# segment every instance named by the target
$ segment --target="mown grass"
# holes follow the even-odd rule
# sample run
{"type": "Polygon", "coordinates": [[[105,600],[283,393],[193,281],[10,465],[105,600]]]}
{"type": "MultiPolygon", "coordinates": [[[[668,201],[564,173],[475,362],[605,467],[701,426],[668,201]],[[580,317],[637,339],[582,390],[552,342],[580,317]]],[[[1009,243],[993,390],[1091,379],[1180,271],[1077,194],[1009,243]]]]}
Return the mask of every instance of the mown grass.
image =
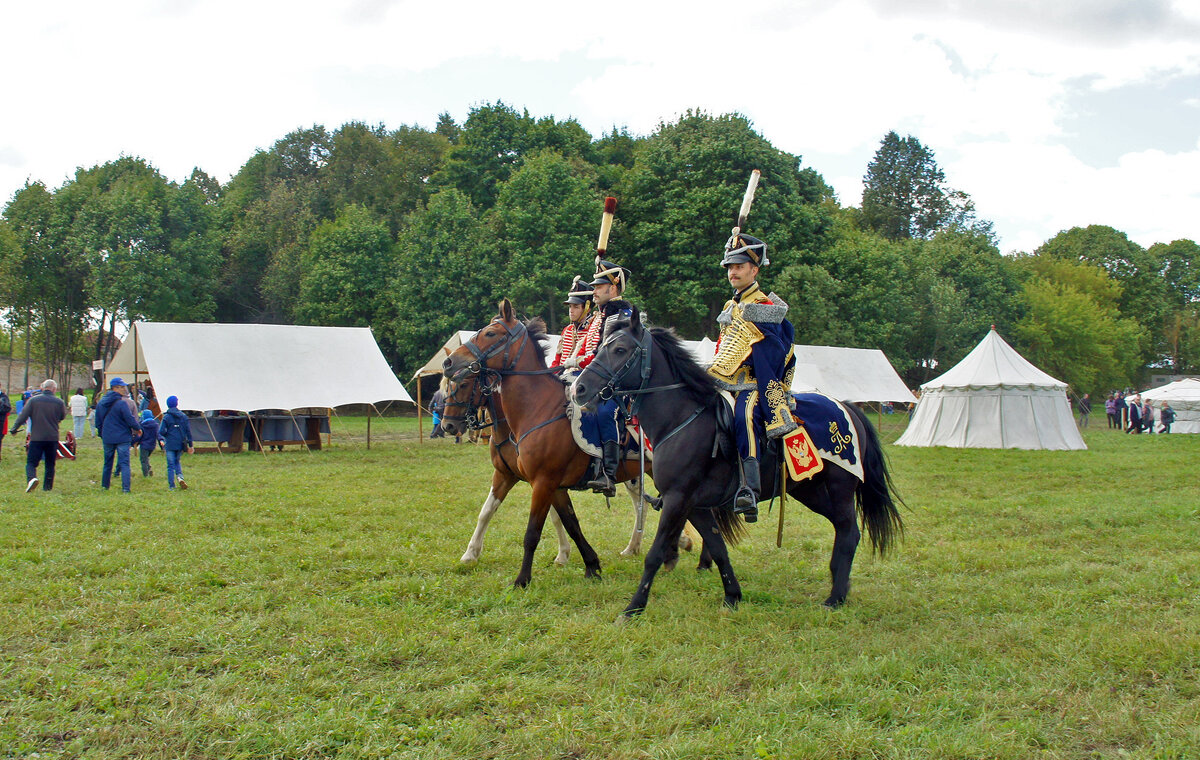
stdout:
{"type": "MultiPolygon", "coordinates": [[[[458,566],[491,470],[480,447],[414,440],[415,420],[375,420],[367,452],[360,418],[335,425],[335,447],[321,452],[184,457],[189,491],[167,493],[164,478],[135,479],[133,495],[99,491],[99,448],[88,439],[78,461],[62,464],[54,492],[24,495],[22,458],[9,438],[0,469],[0,730],[0,756],[115,758],[755,758],[1187,758],[1200,756],[1200,541],[1199,436],[1133,437],[1092,429],[1087,453],[888,449],[898,486],[909,503],[907,539],[895,556],[881,561],[860,550],[848,606],[825,610],[831,530],[826,522],[790,501],[783,549],[774,548],[775,516],[765,517],[733,555],[747,599],[736,612],[721,609],[719,579],[692,571],[693,556],[657,581],[648,612],[632,626],[612,625],[637,583],[641,560],[618,557],[632,524],[628,502],[576,495],[583,525],[605,564],[602,582],[585,580],[576,554],[567,568],[551,567],[552,538],[544,538],[530,589],[514,592],[529,491],[521,485],[500,511],[476,569],[458,566]]],[[[884,417],[884,439],[894,440],[904,418],[884,417]]]]}

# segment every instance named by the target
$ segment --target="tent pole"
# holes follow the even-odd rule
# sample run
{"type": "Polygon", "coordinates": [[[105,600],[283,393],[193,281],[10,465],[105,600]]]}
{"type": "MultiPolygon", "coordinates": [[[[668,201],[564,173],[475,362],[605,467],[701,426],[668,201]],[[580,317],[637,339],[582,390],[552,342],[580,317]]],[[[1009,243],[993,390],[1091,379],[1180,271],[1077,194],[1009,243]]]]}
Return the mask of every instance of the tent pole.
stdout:
{"type": "Polygon", "coordinates": [[[250,413],[247,411],[247,419],[246,421],[260,448],[260,452],[263,454],[264,458],[267,458],[267,452],[263,446],[262,441],[257,431],[254,426],[250,413]]]}
{"type": "Polygon", "coordinates": [[[307,451],[311,456],[311,450],[308,446],[304,431],[300,429],[297,421],[292,410],[287,410],[300,437],[307,451]]]}
{"type": "Polygon", "coordinates": [[[370,450],[371,434],[371,417],[369,412],[367,418],[367,450],[370,450]]]}
{"type": "MultiPolygon", "coordinates": [[[[332,433],[332,425],[330,425],[330,429],[327,434],[326,447],[331,447],[332,433]]],[[[333,414],[333,408],[327,408],[327,418],[332,422],[333,414]]]]}
{"type": "Polygon", "coordinates": [[[210,435],[216,448],[217,448],[219,455],[223,456],[219,441],[216,440],[215,432],[213,430],[209,418],[202,413],[202,417],[205,421],[210,433],[210,435]]]}

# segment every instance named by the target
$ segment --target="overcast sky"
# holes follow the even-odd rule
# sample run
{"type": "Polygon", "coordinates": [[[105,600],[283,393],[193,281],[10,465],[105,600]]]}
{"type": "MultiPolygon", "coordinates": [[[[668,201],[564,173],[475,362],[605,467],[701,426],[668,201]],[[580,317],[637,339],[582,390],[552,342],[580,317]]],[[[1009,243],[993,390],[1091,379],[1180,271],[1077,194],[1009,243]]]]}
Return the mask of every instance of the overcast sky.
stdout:
{"type": "Polygon", "coordinates": [[[643,135],[689,108],[744,113],[773,145],[799,155],[834,187],[843,205],[859,205],[865,168],[888,130],[913,135],[934,151],[950,185],[973,196],[980,216],[995,222],[1003,251],[1031,250],[1064,228],[1092,224],[1112,225],[1144,246],[1184,238],[1200,241],[1200,3],[1193,0],[740,0],[736,2],[623,0],[587,4],[548,0],[489,2],[175,0],[108,3],[61,0],[48,3],[5,3],[0,15],[4,115],[0,117],[0,196],[5,204],[28,179],[58,188],[80,166],[89,167],[127,154],[144,157],[172,180],[183,181],[196,165],[225,182],[253,154],[293,129],[318,123],[333,129],[350,120],[431,128],[442,110],[462,121],[473,105],[500,100],[537,116],[576,117],[595,137],[617,125],[643,135]]]}

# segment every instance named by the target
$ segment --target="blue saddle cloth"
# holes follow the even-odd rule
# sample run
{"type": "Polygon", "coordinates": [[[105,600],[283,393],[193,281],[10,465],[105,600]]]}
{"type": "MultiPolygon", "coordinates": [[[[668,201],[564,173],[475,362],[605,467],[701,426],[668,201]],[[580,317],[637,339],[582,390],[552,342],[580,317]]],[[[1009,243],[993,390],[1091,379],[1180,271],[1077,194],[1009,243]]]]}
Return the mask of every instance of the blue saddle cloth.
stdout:
{"type": "Polygon", "coordinates": [[[857,463],[853,424],[841,407],[828,396],[815,393],[792,394],[795,401],[795,414],[804,426],[817,449],[834,454],[854,467],[857,463]]]}

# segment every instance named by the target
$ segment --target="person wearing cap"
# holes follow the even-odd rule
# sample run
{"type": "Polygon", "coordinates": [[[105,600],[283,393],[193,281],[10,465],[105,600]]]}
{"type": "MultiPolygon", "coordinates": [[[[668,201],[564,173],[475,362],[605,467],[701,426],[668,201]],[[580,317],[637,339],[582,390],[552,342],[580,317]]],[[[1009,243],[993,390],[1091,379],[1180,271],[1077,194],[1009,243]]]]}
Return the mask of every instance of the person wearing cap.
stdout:
{"type": "MultiPolygon", "coordinates": [[[[624,293],[630,273],[628,269],[598,257],[596,263],[596,272],[590,285],[596,312],[585,334],[583,349],[563,364],[570,369],[584,368],[593,360],[603,339],[606,324],[609,319],[618,316],[632,318],[632,305],[619,297],[624,293]]],[[[615,474],[620,462],[621,453],[618,432],[624,420],[616,398],[598,402],[597,421],[600,435],[602,456],[598,475],[586,485],[595,491],[610,497],[616,494],[616,483],[615,474]]]]}
{"type": "Polygon", "coordinates": [[[139,441],[139,456],[143,477],[150,477],[153,473],[150,463],[150,457],[157,447],[160,439],[159,424],[150,409],[142,410],[140,418],[141,437],[139,441]]]}
{"type": "Polygon", "coordinates": [[[140,424],[126,401],[128,387],[121,377],[114,377],[110,382],[110,391],[103,396],[97,406],[95,416],[95,425],[103,443],[104,459],[101,481],[102,487],[107,490],[110,486],[114,461],[120,472],[123,492],[129,492],[131,487],[130,448],[136,433],[139,437],[141,433],[140,424]]]}
{"type": "Polygon", "coordinates": [[[571,370],[578,367],[578,359],[584,349],[589,329],[594,320],[592,309],[592,288],[589,284],[581,282],[582,278],[577,275],[573,281],[564,304],[567,305],[570,322],[562,330],[557,353],[552,363],[552,367],[567,365],[571,370]]]}
{"type": "Polygon", "coordinates": [[[782,437],[798,427],[791,414],[790,388],[795,365],[792,324],[785,318],[789,306],[776,294],[765,295],[757,280],[760,268],[769,264],[764,241],[739,233],[727,242],[721,263],[734,293],[719,316],[720,333],[714,360],[709,369],[718,386],[735,395],[735,436],[738,449],[741,482],[735,497],[734,512],[742,514],[747,522],[756,522],[760,487],[757,432],[761,430],[771,439],[782,437]]]}
{"type": "Polygon", "coordinates": [[[39,461],[44,460],[44,479],[42,483],[44,492],[52,490],[59,443],[59,425],[67,413],[66,404],[56,396],[57,382],[48,378],[41,386],[41,392],[32,396],[23,406],[11,430],[11,435],[16,435],[23,424],[29,421],[29,440],[27,448],[26,476],[27,480],[26,493],[33,491],[38,484],[37,469],[39,461]]]}
{"type": "Polygon", "coordinates": [[[182,452],[194,453],[193,441],[187,416],[178,409],[178,398],[173,395],[167,398],[167,410],[163,415],[160,428],[160,436],[165,454],[167,467],[167,481],[170,490],[174,490],[177,481],[180,488],[186,491],[187,485],[183,478],[180,460],[182,452]]]}

